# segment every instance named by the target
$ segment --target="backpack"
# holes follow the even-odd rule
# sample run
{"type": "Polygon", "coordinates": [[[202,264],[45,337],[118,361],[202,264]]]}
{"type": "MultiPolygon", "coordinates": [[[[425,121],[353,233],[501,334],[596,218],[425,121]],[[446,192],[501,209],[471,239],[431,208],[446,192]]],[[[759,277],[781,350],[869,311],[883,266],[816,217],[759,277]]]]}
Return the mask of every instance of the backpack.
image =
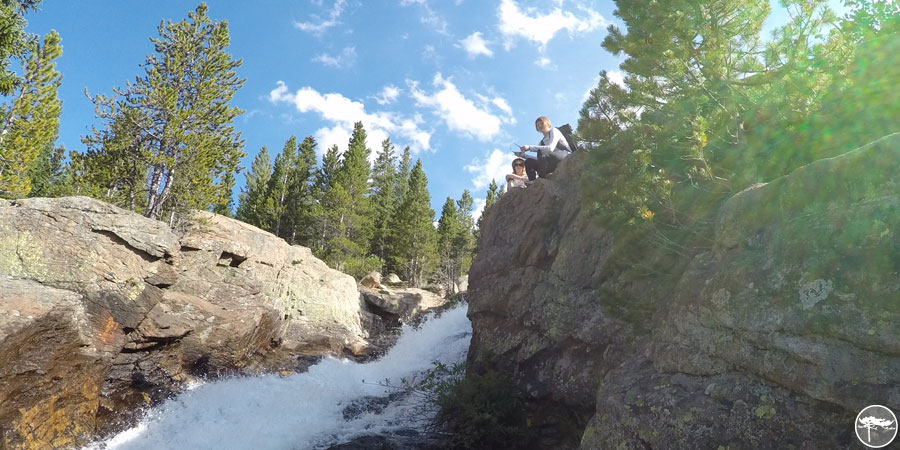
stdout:
{"type": "Polygon", "coordinates": [[[574,153],[578,148],[575,141],[573,134],[574,134],[572,128],[569,124],[564,124],[564,125],[557,127],[563,135],[569,147],[570,152],[574,153]]]}

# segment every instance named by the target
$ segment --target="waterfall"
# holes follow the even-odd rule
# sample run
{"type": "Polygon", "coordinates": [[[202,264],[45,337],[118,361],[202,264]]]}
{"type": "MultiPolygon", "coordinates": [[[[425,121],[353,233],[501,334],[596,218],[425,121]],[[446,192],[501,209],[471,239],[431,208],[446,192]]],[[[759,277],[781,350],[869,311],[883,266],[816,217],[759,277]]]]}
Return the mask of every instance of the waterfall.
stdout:
{"type": "Polygon", "coordinates": [[[394,401],[378,412],[363,411],[345,420],[345,408],[368,398],[388,398],[403,381],[433,367],[433,361],[449,364],[464,361],[471,335],[471,326],[466,316],[466,306],[462,305],[428,320],[417,329],[405,325],[397,343],[381,359],[363,364],[327,357],[304,373],[284,377],[275,375],[233,378],[192,386],[181,394],[148,411],[139,424],[104,441],[96,443],[83,450],[149,450],[182,448],[227,450],[232,449],[285,450],[326,448],[364,434],[385,432],[410,426],[405,421],[415,406],[413,397],[394,401]]]}

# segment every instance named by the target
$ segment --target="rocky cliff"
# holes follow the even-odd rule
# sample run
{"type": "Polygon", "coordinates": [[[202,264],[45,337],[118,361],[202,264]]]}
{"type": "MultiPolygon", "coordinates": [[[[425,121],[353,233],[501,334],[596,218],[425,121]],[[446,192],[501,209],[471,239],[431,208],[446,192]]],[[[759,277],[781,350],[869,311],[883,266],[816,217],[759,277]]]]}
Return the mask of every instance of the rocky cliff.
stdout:
{"type": "Polygon", "coordinates": [[[864,405],[881,404],[900,411],[900,203],[900,135],[892,135],[841,156],[812,163],[787,176],[736,194],[720,210],[712,249],[686,258],[670,258],[657,251],[616,257],[617,235],[589,217],[578,187],[582,153],[566,159],[552,178],[506,194],[485,214],[479,252],[470,273],[469,296],[473,335],[469,357],[472,370],[496,369],[511,376],[534,406],[534,423],[544,437],[534,448],[675,448],[847,448],[856,442],[852,422],[864,405]],[[650,260],[669,264],[669,273],[645,271],[640,262],[650,260]]]}
{"type": "Polygon", "coordinates": [[[162,400],[194,377],[298,368],[296,355],[363,351],[365,333],[361,320],[367,318],[354,278],[329,268],[306,248],[287,245],[283,240],[246,224],[209,213],[197,213],[186,229],[174,231],[164,224],[85,197],[0,201],[0,448],[66,448],[121,421],[124,412],[162,400]]]}

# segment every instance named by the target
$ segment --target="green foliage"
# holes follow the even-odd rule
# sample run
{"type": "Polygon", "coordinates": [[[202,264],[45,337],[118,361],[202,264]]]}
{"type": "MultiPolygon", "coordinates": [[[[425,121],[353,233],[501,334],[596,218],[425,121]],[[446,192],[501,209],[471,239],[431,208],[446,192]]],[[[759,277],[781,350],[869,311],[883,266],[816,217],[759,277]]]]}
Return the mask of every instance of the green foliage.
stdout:
{"type": "Polygon", "coordinates": [[[435,361],[434,368],[428,371],[416,387],[424,393],[424,399],[437,405],[438,411],[433,426],[447,435],[446,448],[471,450],[486,449],[509,449],[526,448],[536,434],[529,429],[525,405],[520,399],[514,383],[510,379],[495,371],[483,373],[466,373],[465,364],[445,365],[435,361]]]}
{"type": "Polygon", "coordinates": [[[298,148],[295,136],[291,136],[284,144],[282,152],[276,156],[272,172],[266,189],[265,210],[269,216],[263,221],[270,224],[269,231],[278,236],[283,237],[292,235],[293,226],[292,219],[288,213],[288,204],[291,197],[290,189],[296,189],[297,183],[297,174],[298,148]]]}
{"type": "Polygon", "coordinates": [[[28,195],[30,197],[56,197],[64,195],[68,192],[68,180],[66,176],[66,167],[64,163],[66,152],[63,146],[55,147],[51,145],[46,145],[41,150],[35,162],[29,170],[28,177],[31,182],[31,190],[28,195]]]}
{"type": "Polygon", "coordinates": [[[237,219],[266,230],[269,226],[266,208],[266,202],[269,180],[272,175],[272,165],[267,147],[263,146],[260,150],[251,165],[250,171],[245,174],[246,183],[239,196],[239,204],[236,215],[237,219]]]}
{"type": "Polygon", "coordinates": [[[430,195],[427,189],[427,179],[422,168],[421,160],[418,159],[409,176],[408,187],[391,225],[392,233],[393,265],[405,273],[405,278],[411,286],[421,286],[426,280],[426,276],[430,274],[435,261],[437,233],[433,225],[434,213],[430,206],[430,195]]]}
{"type": "Polygon", "coordinates": [[[323,160],[321,166],[316,174],[316,183],[317,187],[320,192],[325,192],[332,186],[334,177],[340,166],[340,153],[337,145],[333,145],[323,156],[323,160]]]}
{"type": "Polygon", "coordinates": [[[892,87],[898,77],[898,6],[864,1],[850,1],[850,16],[840,21],[823,0],[787,0],[781,3],[791,18],[766,40],[759,34],[769,13],[769,3],[723,0],[700,3],[688,1],[618,0],[615,15],[622,20],[628,32],[613,25],[602,46],[623,59],[624,86],[614,83],[605,71],[582,107],[577,134],[591,149],[581,186],[594,213],[609,227],[628,231],[620,234],[619,245],[640,241],[663,248],[672,254],[689,255],[711,245],[711,229],[723,200],[755,183],[772,180],[816,159],[833,156],[900,129],[897,90],[892,87]]]}
{"type": "Polygon", "coordinates": [[[352,276],[357,280],[360,280],[373,271],[380,271],[383,265],[383,260],[377,256],[372,254],[364,256],[350,255],[344,258],[342,270],[343,272],[352,276]]]}
{"type": "Polygon", "coordinates": [[[442,209],[437,228],[438,278],[448,292],[453,292],[454,285],[459,280],[460,276],[466,273],[471,265],[474,249],[474,226],[472,217],[473,199],[466,189],[459,200],[454,202],[452,198],[448,197],[442,209]]]}
{"type": "Polygon", "coordinates": [[[474,234],[475,236],[474,240],[477,244],[480,238],[480,232],[485,214],[488,210],[499,198],[503,193],[503,187],[498,186],[495,180],[492,179],[486,194],[485,203],[480,216],[477,222],[477,229],[474,234]]]}
{"type": "MultiPolygon", "coordinates": [[[[51,31],[44,38],[42,44],[36,41],[20,42],[24,46],[20,51],[25,52],[22,62],[22,71],[25,77],[13,84],[11,93],[15,94],[12,104],[7,107],[0,128],[0,195],[13,198],[27,196],[33,187],[29,173],[33,172],[33,165],[42,163],[39,157],[46,148],[52,146],[57,136],[61,106],[57,93],[62,77],[56,70],[55,60],[62,54],[61,39],[55,31],[51,31]]],[[[0,72],[0,92],[5,89],[5,84],[9,82],[8,73],[5,69],[0,72]]],[[[5,14],[10,6],[0,6],[0,14],[5,14]]],[[[4,32],[0,32],[0,42],[5,37],[4,32]]]]}
{"type": "Polygon", "coordinates": [[[402,202],[408,189],[411,166],[411,158],[409,145],[404,148],[397,172],[397,178],[395,190],[397,198],[396,204],[399,206],[402,202]]]}
{"type": "Polygon", "coordinates": [[[213,207],[213,212],[228,217],[234,217],[234,209],[233,192],[235,185],[235,172],[227,172],[217,185],[217,199],[213,207]]]}
{"type": "Polygon", "coordinates": [[[340,213],[336,210],[337,206],[346,202],[343,198],[346,194],[344,190],[334,182],[335,175],[339,168],[340,162],[340,155],[337,145],[330,147],[323,157],[322,163],[316,174],[315,195],[317,203],[313,205],[311,212],[313,227],[315,231],[315,237],[311,242],[314,252],[320,257],[329,253],[328,244],[332,239],[343,234],[340,213]]]}
{"type": "Polygon", "coordinates": [[[457,215],[456,219],[459,224],[459,232],[454,239],[454,247],[457,252],[457,258],[459,270],[459,275],[467,274],[472,263],[474,256],[476,240],[475,239],[475,226],[473,216],[474,204],[474,200],[466,188],[456,203],[457,209],[457,215]]]}
{"type": "Polygon", "coordinates": [[[26,22],[24,18],[24,13],[40,4],[40,0],[5,0],[0,3],[0,95],[8,96],[13,94],[23,81],[18,74],[8,68],[11,61],[24,56],[29,50],[30,41],[29,36],[25,31],[26,22]]]}
{"type": "Polygon", "coordinates": [[[315,211],[318,217],[316,224],[322,231],[318,241],[321,246],[317,253],[333,267],[341,270],[349,261],[365,259],[369,253],[369,245],[373,232],[371,208],[371,200],[368,195],[370,170],[368,160],[369,150],[365,145],[366,134],[361,122],[357,122],[348,144],[348,148],[337,167],[337,153],[336,148],[326,154],[319,178],[319,185],[325,189],[321,197],[319,206],[315,211]]]}
{"type": "Polygon", "coordinates": [[[236,171],[243,154],[243,141],[233,125],[234,118],[243,111],[229,103],[244,81],[234,71],[242,62],[231,58],[226,49],[230,43],[227,21],[212,21],[207,15],[208,7],[201,3],[184,21],[160,23],[158,38],[152,38],[155,53],[149,55],[143,65],[145,74],[122,89],[115,89],[113,96],[98,95],[92,98],[96,114],[104,123],[104,129],[94,129],[92,135],[82,138],[88,149],[78,164],[94,187],[87,190],[105,192],[105,199],[135,209],[140,206],[146,216],[155,218],[167,215],[171,222],[178,211],[189,209],[208,209],[214,207],[221,196],[217,181],[236,171]],[[135,200],[140,194],[146,198],[142,205],[135,200]]]}
{"type": "Polygon", "coordinates": [[[441,216],[438,221],[437,233],[438,237],[437,248],[439,261],[438,268],[440,281],[448,292],[452,292],[453,284],[458,277],[459,271],[455,241],[460,232],[460,228],[458,218],[458,212],[455,203],[452,198],[448,196],[442,208],[441,216]]]}
{"type": "Polygon", "coordinates": [[[390,251],[389,244],[391,231],[390,222],[398,205],[395,193],[395,186],[398,178],[393,144],[387,138],[382,144],[382,148],[375,160],[371,175],[372,183],[372,193],[371,197],[372,209],[373,237],[370,246],[374,255],[385,261],[390,251]]]}
{"type": "Polygon", "coordinates": [[[289,185],[286,212],[290,225],[290,233],[286,238],[289,243],[310,246],[315,234],[313,230],[314,220],[313,212],[316,200],[316,193],[314,182],[316,167],[316,140],[311,136],[307,136],[300,144],[296,160],[292,169],[291,184],[289,185]]]}

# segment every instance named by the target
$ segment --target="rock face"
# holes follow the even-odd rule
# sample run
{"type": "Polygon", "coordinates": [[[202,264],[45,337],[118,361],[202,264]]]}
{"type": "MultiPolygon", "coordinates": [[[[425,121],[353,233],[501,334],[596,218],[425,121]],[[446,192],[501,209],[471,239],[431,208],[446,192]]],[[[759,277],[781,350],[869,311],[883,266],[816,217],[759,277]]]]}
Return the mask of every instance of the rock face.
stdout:
{"type": "Polygon", "coordinates": [[[442,306],[448,303],[446,299],[432,292],[416,288],[395,288],[381,287],[377,289],[368,287],[361,282],[359,288],[367,306],[367,310],[383,318],[387,323],[399,325],[399,321],[406,321],[422,313],[442,306]]]}
{"type": "MultiPolygon", "coordinates": [[[[640,315],[642,298],[654,295],[654,283],[622,283],[608,263],[615,237],[582,212],[577,176],[586,154],[574,154],[562,162],[551,178],[538,180],[525,189],[516,189],[507,193],[484,214],[479,251],[468,277],[469,316],[473,324],[472,344],[469,353],[469,363],[474,370],[495,369],[510,375],[528,395],[535,406],[534,420],[537,426],[561,427],[573,419],[565,412],[584,418],[593,414],[598,380],[634,349],[635,325],[628,315],[640,315]]],[[[543,443],[544,448],[553,448],[563,443],[543,443]]]]}
{"type": "MultiPolygon", "coordinates": [[[[474,331],[470,360],[474,367],[499,369],[511,373],[533,402],[593,416],[583,431],[567,433],[557,426],[559,448],[579,446],[584,449],[633,448],[848,448],[855,440],[852,421],[865,405],[879,404],[900,410],[900,239],[900,135],[892,135],[844,155],[810,164],[785,177],[734,195],[720,211],[713,248],[688,260],[673,262],[673,276],[634,274],[634,269],[608,259],[616,238],[586,217],[577,192],[579,153],[565,160],[552,178],[507,194],[486,213],[479,254],[470,273],[469,302],[474,331]]],[[[659,255],[635,255],[635,261],[659,255]]]]}
{"type": "Polygon", "coordinates": [[[32,199],[0,202],[0,448],[59,448],[81,443],[89,435],[107,428],[124,411],[163,399],[193,377],[262,370],[293,369],[297,361],[280,354],[287,349],[293,354],[321,354],[358,346],[364,336],[360,320],[361,300],[353,278],[328,268],[305,248],[290,245],[270,234],[234,220],[199,212],[189,226],[176,233],[164,224],[88,198],[72,197],[59,199],[32,199]]]}

